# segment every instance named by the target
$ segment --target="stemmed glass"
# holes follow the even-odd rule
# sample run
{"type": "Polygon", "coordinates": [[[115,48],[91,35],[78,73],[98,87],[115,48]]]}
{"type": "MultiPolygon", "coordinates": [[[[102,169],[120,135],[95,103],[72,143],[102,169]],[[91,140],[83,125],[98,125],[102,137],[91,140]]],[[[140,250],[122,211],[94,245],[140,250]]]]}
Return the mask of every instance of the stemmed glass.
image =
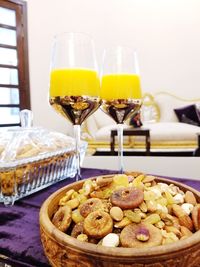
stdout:
{"type": "Polygon", "coordinates": [[[123,173],[124,169],[123,158],[123,123],[127,120],[129,116],[133,114],[139,110],[141,105],[141,90],[139,72],[138,64],[137,60],[136,51],[131,49],[127,47],[118,46],[109,49],[104,52],[101,76],[101,91],[100,95],[102,100],[102,106],[103,111],[109,115],[117,123],[118,137],[118,148],[119,168],[119,172],[123,173]]]}
{"type": "Polygon", "coordinates": [[[76,144],[76,173],[75,177],[76,181],[81,180],[80,167],[80,155],[79,151],[80,147],[80,139],[81,125],[100,105],[100,99],[99,95],[100,91],[100,84],[97,70],[97,66],[93,39],[88,35],[84,33],[62,33],[54,38],[51,61],[51,68],[49,92],[49,101],[51,105],[57,112],[70,121],[73,125],[76,144]]]}

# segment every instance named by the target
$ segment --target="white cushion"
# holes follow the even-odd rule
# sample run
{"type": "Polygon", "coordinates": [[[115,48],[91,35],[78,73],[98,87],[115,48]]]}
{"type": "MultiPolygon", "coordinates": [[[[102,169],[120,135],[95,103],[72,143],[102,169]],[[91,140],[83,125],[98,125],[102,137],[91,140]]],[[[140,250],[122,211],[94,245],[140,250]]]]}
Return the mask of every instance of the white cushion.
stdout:
{"type": "MultiPolygon", "coordinates": [[[[160,122],[178,122],[177,116],[175,114],[174,109],[179,108],[193,104],[195,104],[195,101],[185,101],[175,97],[175,96],[165,93],[161,93],[156,95],[155,95],[154,99],[155,101],[158,105],[160,109],[160,122]]],[[[198,101],[197,104],[198,106],[198,101]]]]}
{"type": "MultiPolygon", "coordinates": [[[[197,134],[200,134],[200,127],[184,123],[177,122],[159,122],[157,123],[147,123],[143,124],[142,128],[151,130],[150,131],[150,138],[151,142],[158,141],[196,141],[197,139],[197,134]]],[[[104,127],[98,130],[95,134],[95,140],[97,141],[101,141],[110,142],[110,138],[111,130],[116,129],[117,129],[117,125],[116,124],[112,124],[104,127]]],[[[124,129],[130,129],[133,127],[126,125],[124,125],[124,129]]],[[[134,137],[136,141],[137,140],[143,140],[143,137],[134,137]]],[[[125,137],[124,141],[126,142],[127,141],[127,137],[125,137]]]]}
{"type": "MultiPolygon", "coordinates": [[[[99,141],[103,141],[110,142],[111,130],[117,129],[117,124],[114,124],[110,125],[103,127],[96,132],[95,136],[95,140],[99,141]]],[[[132,128],[132,127],[125,124],[124,126],[123,124],[123,128],[126,129],[132,128]]],[[[124,140],[126,141],[127,137],[128,138],[127,136],[124,140]]]]}
{"type": "Polygon", "coordinates": [[[150,130],[150,140],[153,141],[196,141],[197,139],[197,134],[200,134],[200,127],[184,123],[177,122],[159,122],[157,123],[147,123],[143,124],[143,128],[151,129],[150,130]]]}

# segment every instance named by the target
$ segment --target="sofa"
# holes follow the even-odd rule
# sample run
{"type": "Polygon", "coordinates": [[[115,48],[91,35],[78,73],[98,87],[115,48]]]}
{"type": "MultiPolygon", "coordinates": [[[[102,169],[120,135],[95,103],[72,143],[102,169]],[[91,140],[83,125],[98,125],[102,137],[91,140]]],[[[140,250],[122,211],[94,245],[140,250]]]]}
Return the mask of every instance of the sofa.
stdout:
{"type": "MultiPolygon", "coordinates": [[[[200,98],[192,99],[186,99],[167,92],[157,92],[153,94],[145,93],[143,97],[143,102],[140,113],[142,124],[141,129],[150,129],[150,135],[151,151],[194,151],[198,145],[198,135],[200,135],[200,98]]],[[[83,131],[82,138],[87,140],[89,153],[93,154],[99,151],[109,151],[110,147],[110,139],[111,131],[117,127],[114,121],[100,109],[88,118],[83,126],[83,131]]],[[[139,151],[145,149],[145,139],[141,136],[126,136],[124,139],[124,149],[128,151],[139,151]]],[[[124,129],[132,129],[133,127],[128,120],[124,126],[124,129]]]]}

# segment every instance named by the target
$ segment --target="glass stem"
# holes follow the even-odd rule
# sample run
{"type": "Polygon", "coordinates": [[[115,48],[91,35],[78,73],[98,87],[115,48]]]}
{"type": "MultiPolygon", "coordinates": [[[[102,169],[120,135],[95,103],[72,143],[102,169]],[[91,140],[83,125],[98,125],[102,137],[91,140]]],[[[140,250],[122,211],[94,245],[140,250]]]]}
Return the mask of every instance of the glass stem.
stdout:
{"type": "Polygon", "coordinates": [[[76,165],[76,169],[75,180],[77,181],[81,180],[80,163],[80,140],[81,126],[79,125],[74,125],[74,127],[73,125],[74,129],[75,145],[75,149],[76,165]]]}
{"type": "Polygon", "coordinates": [[[119,173],[123,173],[124,171],[123,156],[123,124],[118,124],[118,129],[117,127],[118,133],[118,151],[119,167],[119,173]]]}

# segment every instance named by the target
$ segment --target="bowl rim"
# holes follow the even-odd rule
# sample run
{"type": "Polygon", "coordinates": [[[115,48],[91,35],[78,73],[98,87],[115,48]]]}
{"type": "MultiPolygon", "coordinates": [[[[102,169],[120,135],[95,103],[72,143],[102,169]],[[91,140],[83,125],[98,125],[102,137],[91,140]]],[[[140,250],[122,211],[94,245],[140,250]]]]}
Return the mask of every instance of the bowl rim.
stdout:
{"type": "MultiPolygon", "coordinates": [[[[191,236],[185,239],[181,240],[175,242],[170,244],[157,246],[149,248],[138,248],[110,247],[106,247],[90,243],[83,242],[76,239],[66,234],[55,227],[51,221],[48,215],[48,207],[52,200],[59,196],[59,195],[73,187],[83,183],[87,180],[95,179],[100,176],[95,176],[80,181],[69,184],[63,187],[56,191],[47,198],[44,202],[41,207],[39,216],[41,229],[45,229],[45,231],[49,237],[53,239],[60,244],[65,247],[65,246],[70,247],[70,249],[78,251],[84,253],[88,253],[100,256],[109,257],[115,256],[115,258],[125,257],[128,258],[141,258],[150,256],[156,257],[156,256],[176,253],[178,251],[190,249],[196,245],[200,243],[200,229],[191,236]]],[[[179,182],[166,178],[155,176],[159,182],[165,182],[169,184],[172,183],[177,186],[184,188],[185,191],[189,190],[200,198],[200,192],[193,188],[189,186],[179,182]]],[[[113,175],[109,174],[108,176],[113,175]]]]}

